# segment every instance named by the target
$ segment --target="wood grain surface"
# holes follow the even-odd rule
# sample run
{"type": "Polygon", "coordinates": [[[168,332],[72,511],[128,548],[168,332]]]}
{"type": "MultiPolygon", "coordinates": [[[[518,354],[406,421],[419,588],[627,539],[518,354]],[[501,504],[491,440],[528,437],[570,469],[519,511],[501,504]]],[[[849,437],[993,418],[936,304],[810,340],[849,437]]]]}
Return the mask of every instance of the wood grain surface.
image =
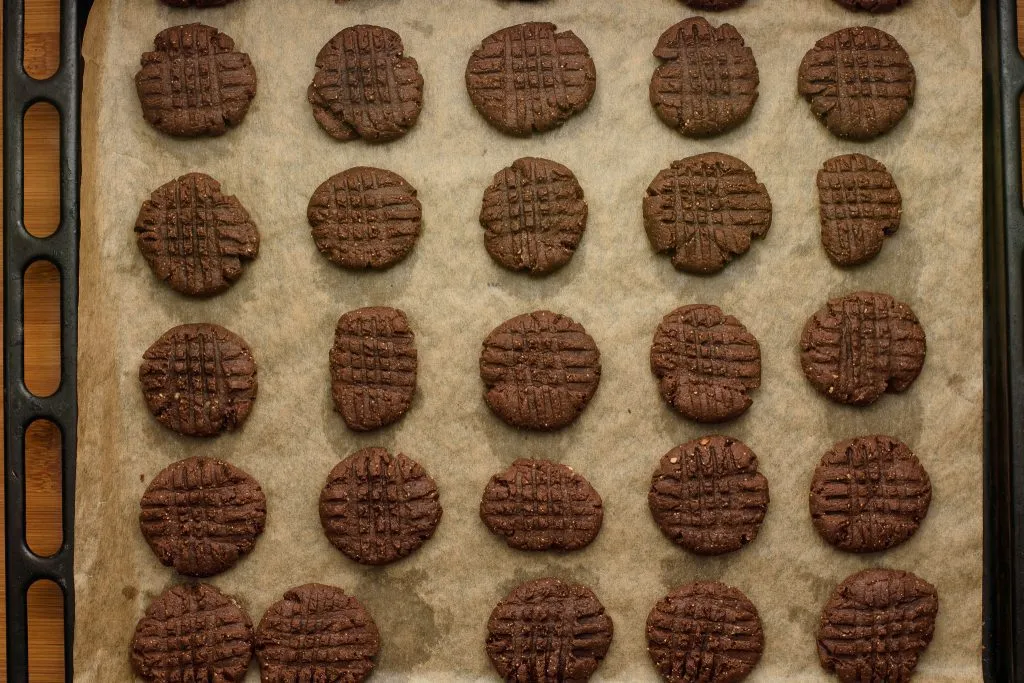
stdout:
{"type": "MultiPolygon", "coordinates": [[[[37,262],[25,275],[25,357],[27,386],[36,394],[46,395],[56,390],[59,378],[59,277],[53,265],[37,262]]],[[[60,434],[51,423],[34,423],[29,430],[26,455],[27,541],[32,549],[41,554],[53,553],[61,544],[60,463],[60,434]]],[[[32,234],[47,235],[55,229],[59,214],[58,167],[59,137],[57,131],[58,115],[52,107],[37,105],[27,114],[25,135],[25,222],[32,234]]],[[[62,596],[55,584],[34,584],[29,596],[30,683],[49,683],[63,680],[62,596]]],[[[53,74],[59,62],[59,0],[27,0],[25,54],[26,71],[34,77],[41,78],[53,74]]],[[[5,636],[4,584],[0,581],[0,635],[5,636]]],[[[0,662],[0,681],[6,681],[6,649],[5,645],[0,662]]],[[[1018,12],[1018,35],[1024,35],[1024,12],[1018,12]]],[[[1018,0],[1018,11],[1024,4],[1024,0],[1018,0]]]]}

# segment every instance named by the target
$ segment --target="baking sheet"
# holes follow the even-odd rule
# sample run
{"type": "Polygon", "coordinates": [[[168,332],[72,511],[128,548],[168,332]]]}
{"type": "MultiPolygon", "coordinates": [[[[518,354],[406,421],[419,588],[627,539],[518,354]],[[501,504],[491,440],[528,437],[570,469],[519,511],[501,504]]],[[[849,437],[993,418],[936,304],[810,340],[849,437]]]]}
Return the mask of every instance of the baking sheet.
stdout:
{"type": "Polygon", "coordinates": [[[646,97],[660,32],[693,12],[675,0],[507,2],[496,0],[291,0],[285,3],[245,0],[217,10],[172,10],[153,0],[98,0],[88,24],[84,92],[76,580],[76,680],[130,681],[129,642],[135,623],[152,597],[180,579],[151,554],[137,527],[137,501],[151,478],[171,461],[198,454],[226,459],[255,475],[268,495],[268,528],[249,558],[211,582],[238,599],[255,620],[290,587],[313,580],[339,585],[367,604],[383,633],[377,680],[487,680],[495,677],[484,652],[485,624],[492,606],[520,581],[552,574],[593,587],[615,622],[615,639],[594,680],[657,680],[645,651],[644,623],[650,607],[671,588],[694,579],[718,579],[742,589],[759,607],[767,648],[750,681],[827,679],[817,662],[814,636],[821,607],[835,584],[861,567],[884,566],[913,571],[938,586],[941,608],[933,642],[918,666],[921,681],[959,681],[980,679],[982,537],[981,62],[977,0],[916,1],[889,16],[854,15],[828,0],[751,0],[741,9],[708,17],[737,26],[753,50],[760,70],[760,98],[748,122],[727,135],[703,141],[685,139],[659,122],[646,97]],[[767,238],[717,276],[680,274],[649,248],[642,224],[641,199],[650,179],[673,160],[705,151],[732,153],[753,167],[773,198],[774,220],[767,238]],[[836,440],[878,431],[910,443],[931,475],[934,489],[930,514],[912,541],[884,554],[860,557],[839,553],[817,538],[806,510],[810,475],[821,454],[836,440]],[[500,321],[540,307],[568,314],[586,327],[602,350],[603,378],[594,400],[573,427],[551,434],[519,433],[489,414],[477,368],[480,341],[500,321]],[[464,88],[465,61],[480,39],[499,28],[525,20],[546,20],[577,33],[590,47],[598,72],[598,90],[588,109],[559,130],[524,140],[501,136],[474,112],[464,88]],[[799,371],[798,338],[804,322],[828,297],[861,289],[886,291],[913,306],[927,333],[928,360],[912,390],[861,410],[835,405],[816,394],[799,371]],[[758,540],[740,552],[714,559],[693,557],[664,538],[650,519],[645,495],[658,458],[673,446],[714,430],[740,438],[757,453],[773,498],[758,540]],[[231,291],[208,301],[185,299],[154,279],[135,245],[132,227],[139,205],[156,186],[190,170],[209,172],[246,205],[262,233],[261,254],[231,291]],[[434,538],[413,556],[386,568],[359,567],[328,545],[317,518],[317,497],[329,469],[348,453],[371,444],[403,451],[419,460],[438,481],[445,515],[434,538]],[[167,327],[196,320],[221,323],[249,340],[259,365],[260,394],[244,430],[213,440],[186,440],[159,426],[145,408],[136,374],[142,353],[167,327]],[[144,123],[132,81],[141,55],[161,28],[199,20],[224,30],[252,57],[260,90],[243,125],[221,138],[188,141],[166,138],[144,123]],[[425,78],[425,109],[411,134],[385,145],[335,142],[319,129],[304,98],[317,51],[336,31],[361,22],[397,29],[425,78]],[[746,416],[711,429],[683,420],[663,403],[647,364],[650,341],[660,317],[681,304],[711,302],[739,318],[761,340],[764,379],[746,416]],[[859,23],[892,32],[908,51],[917,71],[917,102],[894,132],[867,144],[839,141],[819,125],[795,90],[798,62],[818,37],[859,23]],[[567,268],[541,280],[505,271],[487,257],[478,220],[481,194],[495,171],[524,155],[546,156],[573,168],[585,192],[591,215],[581,246],[567,268]],[[316,252],[305,218],[307,199],[322,180],[355,164],[396,170],[418,188],[424,214],[424,232],[410,259],[384,273],[352,273],[335,267],[316,252]],[[331,406],[327,357],[336,320],[344,311],[377,303],[405,309],[415,330],[420,362],[419,386],[411,412],[395,426],[363,436],[349,432],[331,406]],[[514,552],[484,528],[476,511],[487,479],[520,456],[564,461],[585,475],[605,498],[605,528],[587,550],[563,555],[514,552]],[[886,163],[904,195],[903,226],[871,264],[850,271],[833,268],[820,247],[815,174],[825,158],[857,150],[886,163]]]}

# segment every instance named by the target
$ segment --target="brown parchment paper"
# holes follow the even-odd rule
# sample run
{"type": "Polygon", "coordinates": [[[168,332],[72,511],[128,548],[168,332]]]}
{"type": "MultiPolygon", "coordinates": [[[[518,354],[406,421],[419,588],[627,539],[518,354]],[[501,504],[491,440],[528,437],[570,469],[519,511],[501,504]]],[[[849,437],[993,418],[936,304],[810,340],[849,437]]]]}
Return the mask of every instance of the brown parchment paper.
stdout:
{"type": "Polygon", "coordinates": [[[288,588],[311,580],[339,585],[369,606],[384,636],[376,680],[488,680],[495,677],[482,647],[492,605],[520,581],[552,574],[592,586],[615,621],[615,642],[594,680],[656,681],[645,650],[644,622],[649,609],[667,590],[696,578],[719,579],[742,589],[760,609],[768,645],[751,681],[822,680],[814,637],[821,608],[833,587],[851,572],[875,565],[911,570],[938,586],[941,607],[933,643],[919,664],[919,681],[963,681],[980,679],[982,531],[981,500],[981,83],[979,15],[976,0],[917,0],[889,16],[853,15],[829,0],[755,0],[710,20],[735,24],[753,50],[760,70],[760,98],[749,120],[732,133],[705,142],[685,139],[659,122],[647,100],[653,48],[663,29],[693,13],[677,0],[505,2],[497,0],[244,0],[216,10],[172,10],[153,0],[99,0],[87,28],[80,319],[75,662],[78,681],[130,681],[129,642],[135,623],[152,597],[181,578],[159,564],[137,530],[137,501],[154,474],[174,460],[199,454],[226,459],[255,475],[269,497],[267,530],[248,559],[211,582],[238,599],[255,620],[288,588]],[[706,151],[732,153],[752,165],[772,196],[775,217],[767,238],[717,276],[683,275],[651,251],[642,227],[641,198],[651,178],[673,160],[706,151]],[[823,452],[836,440],[875,431],[892,434],[912,445],[933,478],[934,498],[928,518],[911,542],[884,554],[860,558],[833,550],[814,533],[806,506],[811,472],[823,452]],[[505,318],[542,307],[567,314],[586,326],[603,353],[601,388],[577,423],[553,434],[518,433],[490,414],[482,399],[477,357],[483,337],[505,318]],[[598,72],[598,90],[588,109],[559,130],[524,140],[501,136],[474,112],[463,85],[466,59],[484,35],[525,20],[547,20],[577,33],[590,47],[598,72]],[[912,305],[927,332],[928,356],[921,376],[909,391],[860,410],[832,404],[814,392],[799,370],[798,338],[804,322],[828,297],[861,289],[883,290],[912,305]],[[672,446],[714,430],[736,436],[753,448],[770,483],[771,506],[756,543],[717,559],[694,558],[664,538],[650,518],[645,497],[656,461],[672,446]],[[183,298],[155,280],[135,245],[132,226],[141,202],[161,183],[193,169],[212,174],[249,209],[262,234],[261,254],[231,291],[205,302],[183,298]],[[403,451],[419,460],[438,481],[445,515],[434,538],[410,558],[383,569],[358,566],[332,548],[322,533],[315,506],[327,473],[340,458],[370,444],[403,451]],[[242,431],[213,440],[186,440],[159,426],[145,408],[136,374],[142,353],[167,327],[190,321],[219,322],[249,340],[259,365],[259,398],[242,431]],[[168,139],[144,123],[132,81],[141,55],[161,28],[200,20],[226,31],[252,57],[260,90],[243,125],[219,139],[168,139]],[[382,145],[336,142],[318,129],[305,98],[317,51],[336,31],[361,22],[397,29],[425,78],[425,107],[418,123],[407,137],[382,145]],[[746,324],[762,343],[763,381],[746,416],[716,428],[689,423],[665,406],[648,367],[649,345],[659,318],[680,304],[714,302],[746,324]],[[918,76],[917,103],[895,131],[866,145],[837,140],[816,121],[795,89],[798,63],[818,37],[857,23],[877,26],[897,36],[911,56],[918,76]],[[487,257],[478,220],[482,193],[494,172],[527,154],[552,158],[575,170],[591,213],[583,243],[567,268],[541,280],[506,272],[487,257]],[[423,236],[409,259],[386,273],[346,273],[317,254],[304,216],[309,196],[321,180],[355,164],[396,170],[418,188],[424,215],[423,236]],[[335,322],[343,312],[374,303],[404,308],[415,331],[421,367],[413,409],[399,424],[365,436],[349,432],[331,406],[327,358],[335,322]],[[490,476],[525,455],[561,460],[587,476],[605,499],[605,528],[588,549],[565,555],[516,553],[478,521],[479,497],[490,476]],[[833,268],[820,247],[815,173],[826,158],[857,150],[886,163],[905,197],[902,228],[871,264],[850,271],[833,268]]]}

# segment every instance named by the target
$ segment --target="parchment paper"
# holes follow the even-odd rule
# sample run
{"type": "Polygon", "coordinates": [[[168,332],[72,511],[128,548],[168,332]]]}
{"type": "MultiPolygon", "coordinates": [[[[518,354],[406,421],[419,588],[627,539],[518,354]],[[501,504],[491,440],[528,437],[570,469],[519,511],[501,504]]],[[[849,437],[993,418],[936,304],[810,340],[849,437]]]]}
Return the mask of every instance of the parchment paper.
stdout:
{"type": "Polygon", "coordinates": [[[859,568],[882,566],[911,570],[938,586],[941,608],[933,642],[918,666],[922,682],[980,679],[982,528],[981,80],[979,15],[976,0],[919,0],[885,17],[848,13],[830,0],[755,0],[710,20],[735,24],[753,50],[761,73],[760,98],[749,120],[730,134],[706,141],[687,140],[658,121],[647,99],[653,48],[663,29],[693,13],[676,0],[507,2],[496,0],[244,0],[215,11],[174,11],[153,0],[99,0],[87,28],[81,263],[75,661],[78,681],[130,681],[129,642],[136,621],[154,596],[181,578],[159,564],[138,531],[137,501],[152,477],[171,461],[197,454],[222,458],[246,469],[262,483],[268,498],[268,528],[249,558],[211,582],[238,599],[255,620],[290,587],[314,580],[339,585],[369,606],[384,636],[376,680],[488,680],[495,677],[484,652],[485,624],[492,606],[520,581],[552,574],[592,586],[616,623],[614,642],[595,680],[656,681],[645,647],[644,622],[651,606],[671,588],[697,578],[722,580],[743,590],[759,608],[768,645],[751,681],[826,679],[817,661],[814,636],[821,608],[835,584],[859,568]],[[728,152],[750,163],[771,194],[775,215],[768,237],[718,275],[704,278],[677,273],[667,258],[654,256],[642,228],[641,199],[650,180],[672,160],[706,151],[728,152]],[[552,434],[519,433],[490,414],[483,401],[477,362],[482,339],[500,321],[540,307],[566,313],[587,327],[602,351],[603,378],[592,404],[572,427],[552,434]],[[833,550],[815,535],[807,509],[809,480],[820,455],[836,440],[879,431],[910,443],[932,476],[934,498],[928,517],[912,541],[883,554],[859,558],[833,550]],[[598,90],[588,109],[559,130],[524,140],[501,136],[474,111],[463,86],[466,60],[479,41],[494,30],[525,20],[550,20],[587,42],[598,70],[598,90]],[[883,290],[912,305],[927,332],[928,360],[912,390],[861,410],[834,405],[815,393],[799,370],[798,339],[803,323],[828,297],[862,289],[883,290]],[[695,558],[665,539],[650,518],[645,496],[659,456],[681,442],[715,430],[738,437],[753,448],[770,483],[771,506],[756,543],[717,560],[695,558]],[[132,226],[140,204],[158,185],[193,169],[210,173],[247,206],[262,234],[261,254],[231,291],[205,302],[183,298],[155,280],[135,245],[132,226]],[[410,558],[383,569],[360,567],[329,546],[317,518],[317,496],[332,465],[358,448],[377,444],[415,456],[438,481],[445,515],[434,538],[410,558]],[[191,321],[219,322],[249,340],[259,365],[259,398],[242,431],[213,440],[184,439],[158,425],[143,404],[136,372],[144,349],[170,326],[191,321]],[[260,90],[243,125],[219,139],[168,139],[144,123],[132,81],[141,55],[161,28],[199,20],[224,30],[252,57],[260,90]],[[337,31],[361,22],[397,29],[425,78],[425,107],[412,133],[388,144],[338,143],[318,129],[305,98],[319,48],[337,31]],[[663,314],[693,301],[717,304],[746,324],[762,343],[763,383],[745,417],[718,427],[703,427],[680,418],[663,403],[647,361],[652,334],[663,314]],[[818,37],[857,23],[877,26],[895,35],[911,55],[918,77],[916,105],[893,132],[867,145],[840,141],[815,120],[795,88],[798,63],[818,37]],[[591,210],[586,235],[568,267],[538,280],[502,270],[486,254],[478,218],[482,193],[494,172],[527,154],[552,158],[575,170],[591,210]],[[408,260],[384,273],[346,273],[317,254],[304,214],[311,192],[328,176],[356,164],[396,170],[418,188],[424,214],[423,236],[408,260]],[[419,386],[411,412],[395,426],[363,436],[349,432],[331,406],[327,358],[335,322],[343,312],[374,303],[404,308],[415,331],[420,361],[419,386]],[[513,552],[478,521],[479,497],[490,476],[526,455],[562,460],[587,476],[605,499],[605,528],[587,550],[563,555],[513,552]],[[847,271],[832,267],[820,246],[815,172],[832,155],[858,150],[887,164],[905,197],[902,228],[870,265],[847,271]]]}

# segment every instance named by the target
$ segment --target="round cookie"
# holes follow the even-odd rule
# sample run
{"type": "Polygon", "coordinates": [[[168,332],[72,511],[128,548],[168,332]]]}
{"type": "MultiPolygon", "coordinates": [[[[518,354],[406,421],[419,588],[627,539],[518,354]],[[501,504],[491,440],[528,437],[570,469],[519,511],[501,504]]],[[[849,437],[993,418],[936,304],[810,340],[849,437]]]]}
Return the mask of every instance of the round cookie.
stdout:
{"type": "Polygon", "coordinates": [[[837,443],[823,456],[812,477],[809,505],[813,524],[824,540],[843,551],[862,553],[882,551],[900,545],[914,534],[927,514],[931,499],[931,486],[929,476],[913,452],[903,443],[891,437],[875,435],[854,438],[837,443]]]}
{"type": "Polygon", "coordinates": [[[497,673],[506,681],[528,681],[532,683],[557,683],[563,681],[586,681],[596,670],[606,655],[613,637],[613,622],[592,590],[583,585],[566,583],[556,578],[543,578],[519,585],[497,604],[490,616],[487,627],[486,651],[497,673]]]}
{"type": "Polygon", "coordinates": [[[586,227],[588,210],[583,191],[571,170],[553,161],[540,158],[526,157],[514,161],[512,165],[498,172],[483,197],[480,221],[485,231],[485,245],[490,257],[509,270],[524,270],[536,274],[551,272],[566,264],[572,257],[586,227]]]}
{"type": "Polygon", "coordinates": [[[880,13],[889,12],[899,7],[909,3],[909,0],[834,0],[840,5],[848,9],[866,11],[874,13],[880,13]]]}
{"type": "Polygon", "coordinates": [[[736,127],[749,117],[758,96],[759,75],[752,52],[736,29],[727,23],[715,29],[704,17],[691,17],[675,24],[663,33],[653,55],[664,62],[655,69],[649,88],[650,100],[661,120],[688,137],[703,137],[721,134],[736,127]]]}
{"type": "Polygon", "coordinates": [[[144,352],[139,374],[145,400],[150,411],[165,427],[187,436],[215,436],[223,432],[238,429],[249,415],[257,393],[257,367],[250,348],[242,338],[219,325],[201,323],[180,325],[169,330],[144,352]]]}
{"type": "Polygon", "coordinates": [[[490,531],[503,537],[510,547],[522,550],[551,550],[570,551],[585,547],[597,536],[603,521],[602,498],[587,480],[568,466],[546,460],[518,459],[504,472],[494,475],[485,489],[480,507],[481,518],[490,531]]]}
{"type": "Polygon", "coordinates": [[[828,159],[817,175],[822,244],[830,259],[839,266],[851,266],[869,261],[881,250],[884,239],[898,231],[902,212],[902,197],[892,177],[883,164],[862,154],[847,154],[828,159]]]}
{"type": "Polygon", "coordinates": [[[332,381],[332,394],[336,409],[342,416],[347,426],[354,431],[368,431],[392,424],[402,418],[409,409],[416,389],[418,362],[413,333],[403,312],[390,307],[369,307],[355,310],[342,315],[336,326],[334,343],[329,355],[332,381]]]}
{"type": "Polygon", "coordinates": [[[146,682],[159,683],[242,681],[251,661],[254,645],[251,619],[235,602],[208,583],[175,585],[154,599],[137,625],[131,643],[133,669],[146,682]]]}
{"type": "Polygon", "coordinates": [[[294,683],[298,681],[350,682],[357,683],[366,679],[374,669],[374,660],[380,649],[380,634],[368,610],[355,598],[346,594],[342,589],[322,584],[306,584],[287,591],[283,599],[268,607],[255,632],[256,656],[260,664],[262,683],[294,683]]]}
{"type": "Polygon", "coordinates": [[[853,27],[839,30],[821,39],[804,56],[798,72],[798,92],[810,102],[812,111],[835,136],[857,140],[869,140],[890,131],[904,116],[913,102],[916,80],[914,69],[906,52],[895,38],[881,30],[870,27],[853,27]]]}
{"type": "Polygon", "coordinates": [[[142,54],[141,69],[134,77],[145,120],[162,132],[174,136],[188,137],[221,135],[244,119],[257,89],[257,77],[248,55],[234,50],[234,40],[212,27],[197,23],[171,27],[160,32],[154,40],[155,51],[142,54]]]}
{"type": "Polygon", "coordinates": [[[420,234],[422,211],[416,190],[401,176],[383,169],[367,167],[354,167],[333,176],[321,184],[311,197],[307,210],[307,217],[317,249],[332,262],[350,269],[385,269],[404,259],[412,250],[420,234]]]}
{"type": "Polygon", "coordinates": [[[316,60],[316,73],[306,93],[316,120],[327,133],[338,140],[347,141],[361,138],[371,141],[386,141],[401,137],[416,123],[422,107],[423,83],[416,60],[403,54],[404,48],[401,37],[390,29],[368,25],[358,25],[342,29],[320,51],[316,60]]]}
{"type": "Polygon", "coordinates": [[[502,29],[485,38],[469,59],[466,71],[466,86],[473,105],[490,124],[507,134],[523,136],[556,128],[586,108],[594,93],[596,85],[596,70],[585,43],[570,31],[559,32],[553,23],[529,22],[502,29]]]}
{"type": "Polygon", "coordinates": [[[643,202],[644,225],[650,242],[656,253],[671,253],[673,265],[679,270],[699,274],[710,274],[722,270],[734,257],[746,253],[750,247],[752,238],[763,238],[771,227],[772,213],[771,200],[763,184],[759,183],[753,170],[738,158],[718,153],[704,153],[673,162],[670,167],[659,172],[647,189],[643,202]]]}
{"type": "Polygon", "coordinates": [[[171,464],[154,477],[140,501],[140,525],[143,536],[162,564],[173,567],[179,574],[196,577],[208,577],[226,570],[251,551],[264,529],[266,516],[266,498],[258,482],[242,470],[223,461],[201,457],[192,457],[171,464]]]}
{"type": "Polygon", "coordinates": [[[756,539],[770,500],[767,480],[757,469],[757,457],[744,443],[726,436],[714,435],[699,438],[676,447],[664,455],[652,477],[648,500],[652,516],[664,534],[681,547],[700,555],[718,555],[738,550],[756,539]]]}
{"type": "Polygon", "coordinates": [[[817,638],[819,660],[826,671],[834,672],[843,683],[859,683],[863,681],[884,681],[888,683],[906,683],[910,681],[919,658],[932,640],[938,608],[938,597],[935,587],[911,573],[887,569],[867,569],[851,575],[835,589],[822,612],[817,638]]]}
{"type": "Polygon", "coordinates": [[[442,515],[435,482],[420,465],[403,454],[392,455],[382,448],[365,448],[344,459],[331,470],[320,496],[319,511],[322,526],[329,541],[353,561],[368,565],[383,565],[407,556],[416,550],[433,535],[442,515]]]}
{"type": "Polygon", "coordinates": [[[209,296],[226,290],[242,275],[244,262],[256,258],[260,242],[259,233],[248,212],[235,196],[222,194],[220,183],[204,173],[189,173],[167,183],[153,191],[150,198],[143,203],[134,227],[138,247],[154,274],[180,293],[195,296],[209,296]]]}
{"type": "Polygon", "coordinates": [[[721,422],[738,417],[748,409],[752,402],[748,392],[760,386],[761,364],[760,348],[756,339],[735,317],[726,315],[715,305],[695,304],[678,308],[664,317],[654,335],[650,355],[651,370],[659,381],[659,388],[664,399],[681,414],[689,419],[706,423],[721,422]]]}
{"type": "Polygon", "coordinates": [[[716,11],[720,11],[738,7],[743,4],[746,0],[683,0],[684,4],[695,9],[716,11]]]}
{"type": "Polygon", "coordinates": [[[886,392],[899,393],[909,388],[922,369],[926,353],[925,333],[910,307],[886,294],[867,292],[858,292],[832,299],[806,322],[800,341],[803,373],[818,391],[831,400],[850,405],[870,405],[886,392]]]}
{"type": "Polygon", "coordinates": [[[491,410],[511,426],[528,429],[551,430],[565,427],[576,419],[590,401],[597,389],[601,375],[600,353],[593,339],[583,327],[568,317],[541,309],[509,319],[493,330],[484,341],[480,361],[480,373],[486,387],[484,398],[491,410]]]}
{"type": "Polygon", "coordinates": [[[719,582],[699,581],[678,587],[655,604],[648,616],[646,627],[649,655],[664,680],[670,683],[735,683],[746,678],[759,661],[764,649],[764,632],[757,609],[740,590],[719,582]]]}

